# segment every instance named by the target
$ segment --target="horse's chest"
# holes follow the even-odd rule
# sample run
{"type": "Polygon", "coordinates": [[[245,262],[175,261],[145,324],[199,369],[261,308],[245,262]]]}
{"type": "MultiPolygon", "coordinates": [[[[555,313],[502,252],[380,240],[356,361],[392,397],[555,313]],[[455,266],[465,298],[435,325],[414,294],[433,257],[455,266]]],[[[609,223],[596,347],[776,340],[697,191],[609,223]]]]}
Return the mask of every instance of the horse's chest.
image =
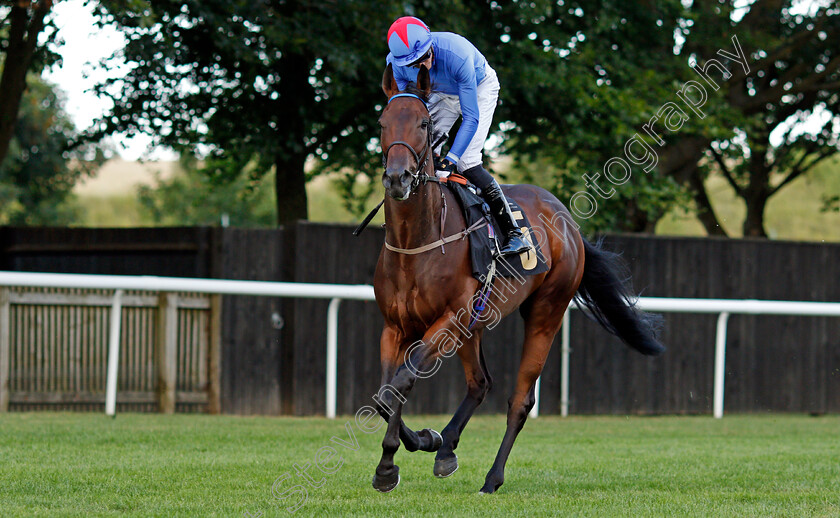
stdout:
{"type": "Polygon", "coordinates": [[[396,291],[390,305],[388,317],[392,322],[399,323],[403,329],[408,330],[418,325],[427,327],[438,318],[444,309],[440,299],[440,288],[436,290],[431,286],[412,285],[396,291]]]}

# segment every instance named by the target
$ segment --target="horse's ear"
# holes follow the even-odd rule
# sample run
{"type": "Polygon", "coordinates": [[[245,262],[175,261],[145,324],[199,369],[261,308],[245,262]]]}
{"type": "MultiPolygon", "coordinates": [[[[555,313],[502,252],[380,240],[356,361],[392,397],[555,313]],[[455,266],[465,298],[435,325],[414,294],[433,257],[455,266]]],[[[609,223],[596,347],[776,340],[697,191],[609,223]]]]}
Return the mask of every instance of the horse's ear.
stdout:
{"type": "Polygon", "coordinates": [[[393,74],[392,64],[389,63],[386,68],[383,75],[382,82],[382,89],[386,96],[389,98],[399,92],[399,89],[393,74]]]}
{"type": "Polygon", "coordinates": [[[418,89],[422,91],[424,95],[427,99],[431,91],[431,87],[430,74],[428,70],[425,65],[421,65],[418,73],[417,80],[417,85],[418,89]]]}

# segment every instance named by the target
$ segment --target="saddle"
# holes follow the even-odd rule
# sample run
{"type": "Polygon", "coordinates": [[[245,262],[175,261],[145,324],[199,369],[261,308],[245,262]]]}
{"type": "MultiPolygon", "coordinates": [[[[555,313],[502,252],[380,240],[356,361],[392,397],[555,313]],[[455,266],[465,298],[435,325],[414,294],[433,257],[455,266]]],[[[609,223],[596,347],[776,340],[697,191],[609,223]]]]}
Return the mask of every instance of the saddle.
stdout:
{"type": "MultiPolygon", "coordinates": [[[[471,263],[473,275],[476,279],[483,280],[490,276],[494,258],[500,247],[498,236],[502,235],[497,221],[491,214],[487,204],[479,195],[480,190],[461,175],[454,173],[445,178],[441,178],[441,185],[446,186],[458,201],[468,229],[478,225],[483,221],[489,223],[469,233],[471,263]]],[[[513,214],[527,238],[533,245],[534,249],[516,256],[496,257],[495,275],[506,277],[521,277],[540,274],[547,271],[548,267],[541,252],[538,240],[534,237],[526,214],[514,199],[507,197],[513,214]]]]}
{"type": "MultiPolygon", "coordinates": [[[[432,180],[449,189],[457,200],[466,224],[465,229],[458,233],[418,248],[406,250],[394,247],[386,242],[385,246],[395,252],[409,254],[425,253],[453,241],[469,237],[472,274],[478,280],[489,284],[494,275],[520,278],[546,272],[548,267],[541,252],[539,241],[533,237],[530,224],[525,213],[515,200],[508,198],[511,210],[526,238],[530,241],[534,248],[517,256],[500,257],[497,252],[501,249],[497,238],[500,234],[500,229],[487,204],[479,195],[480,189],[472,184],[463,176],[455,172],[443,178],[431,177],[432,180]]],[[[353,235],[358,236],[370,222],[384,202],[384,200],[377,205],[354,231],[353,235]]]]}

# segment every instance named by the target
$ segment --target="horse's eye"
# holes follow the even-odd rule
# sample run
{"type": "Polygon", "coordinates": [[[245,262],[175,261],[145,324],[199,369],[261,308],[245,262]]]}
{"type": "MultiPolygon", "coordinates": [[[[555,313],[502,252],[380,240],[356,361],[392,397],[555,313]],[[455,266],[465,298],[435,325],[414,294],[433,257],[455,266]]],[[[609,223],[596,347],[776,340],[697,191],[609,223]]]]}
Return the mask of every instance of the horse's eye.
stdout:
{"type": "Polygon", "coordinates": [[[429,121],[427,120],[423,120],[421,123],[421,127],[422,129],[426,129],[428,127],[429,123],[429,121]]]}

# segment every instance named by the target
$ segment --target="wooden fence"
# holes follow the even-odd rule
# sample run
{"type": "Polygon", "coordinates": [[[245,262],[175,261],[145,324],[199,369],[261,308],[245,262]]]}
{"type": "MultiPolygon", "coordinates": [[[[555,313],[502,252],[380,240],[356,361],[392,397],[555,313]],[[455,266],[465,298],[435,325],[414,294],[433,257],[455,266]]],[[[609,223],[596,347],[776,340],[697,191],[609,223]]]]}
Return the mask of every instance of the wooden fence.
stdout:
{"type": "MultiPolygon", "coordinates": [[[[91,410],[101,408],[105,399],[105,374],[108,350],[109,310],[113,294],[102,290],[76,290],[0,288],[0,370],[8,377],[0,382],[0,410],[71,409],[91,410]]],[[[212,297],[184,294],[151,295],[145,292],[123,294],[118,393],[117,403],[121,410],[174,412],[218,411],[218,369],[211,360],[218,349],[218,318],[214,318],[218,304],[211,304],[212,297]]]]}
{"type": "MultiPolygon", "coordinates": [[[[301,223],[286,229],[264,230],[188,228],[140,229],[40,229],[0,228],[0,268],[8,270],[108,274],[137,274],[303,282],[370,283],[385,233],[381,228],[368,228],[358,239],[350,235],[353,226],[301,223]]],[[[785,300],[840,301],[840,245],[752,240],[706,239],[608,235],[604,246],[624,253],[637,290],[648,296],[785,300]]],[[[225,296],[219,314],[219,402],[222,412],[242,414],[324,414],[326,301],[225,296]]],[[[714,315],[667,314],[663,338],[669,352],[657,359],[640,357],[578,313],[573,313],[571,324],[571,412],[581,414],[626,413],[711,413],[715,322],[714,315]]],[[[730,412],[785,411],[823,413],[840,411],[840,321],[831,318],[734,315],[730,318],[726,375],[726,409],[730,412]]],[[[338,412],[348,414],[368,403],[379,386],[379,336],[382,320],[375,302],[344,301],[339,316],[338,412]]],[[[521,349],[522,323],[513,315],[486,334],[483,343],[494,385],[480,412],[505,412],[515,379],[521,349]]],[[[463,397],[465,388],[461,364],[452,357],[432,379],[418,382],[408,401],[408,413],[452,413],[463,397]]],[[[559,412],[560,357],[558,341],[549,356],[542,379],[541,413],[559,412]]],[[[205,378],[189,369],[178,374],[179,392],[194,391],[205,378]]],[[[128,392],[154,390],[154,370],[119,388],[128,392]]],[[[178,326],[200,336],[209,310],[182,308],[178,315],[196,311],[195,324],[178,326]]],[[[153,307],[125,308],[138,325],[152,325],[153,307]]],[[[148,337],[135,356],[148,366],[150,331],[124,331],[148,337]]],[[[96,322],[96,307],[72,310],[96,322]]],[[[132,408],[153,410],[160,403],[153,399],[132,408]]],[[[17,309],[37,319],[37,309],[23,306],[17,309]]],[[[62,338],[61,351],[82,338],[62,338]]],[[[96,391],[100,386],[91,381],[88,386],[70,385],[96,391]]],[[[130,370],[121,371],[121,379],[131,379],[130,370]]],[[[202,410],[200,402],[182,409],[202,410]]],[[[84,408],[102,408],[99,402],[84,408]]]]}

